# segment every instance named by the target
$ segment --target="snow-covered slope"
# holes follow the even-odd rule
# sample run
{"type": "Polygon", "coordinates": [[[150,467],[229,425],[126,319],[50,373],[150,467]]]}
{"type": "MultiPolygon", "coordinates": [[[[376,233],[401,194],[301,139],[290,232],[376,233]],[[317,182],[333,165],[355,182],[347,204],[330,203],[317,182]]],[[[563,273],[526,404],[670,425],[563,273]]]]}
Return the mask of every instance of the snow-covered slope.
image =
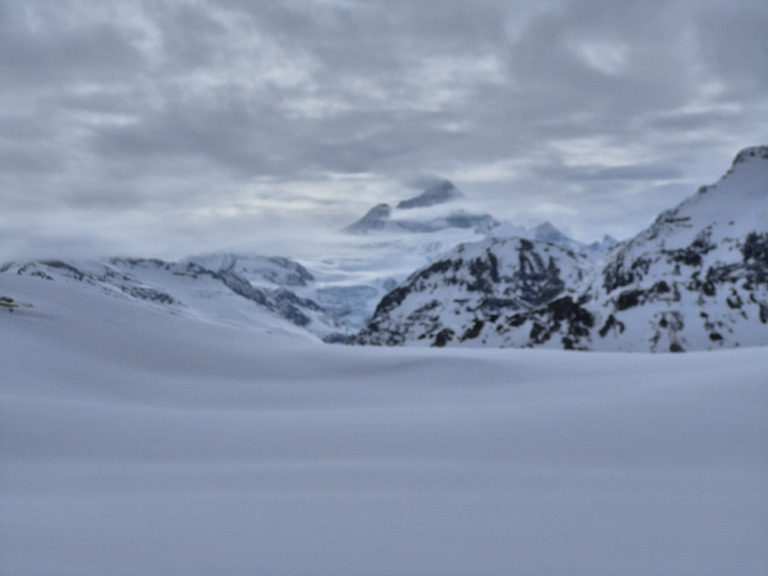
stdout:
{"type": "Polygon", "coordinates": [[[615,248],[603,272],[600,285],[595,287],[594,298],[601,304],[600,315],[604,320],[599,337],[622,349],[644,349],[649,345],[654,350],[706,349],[744,345],[768,345],[768,147],[755,147],[739,152],[729,172],[716,184],[704,187],[677,207],[660,215],[652,225],[633,239],[615,248]]]}
{"type": "Polygon", "coordinates": [[[95,261],[61,261],[55,260],[21,263],[7,263],[0,268],[4,275],[26,276],[54,282],[58,284],[76,283],[90,289],[96,294],[104,294],[163,309],[172,313],[209,321],[255,328],[267,325],[286,331],[303,333],[307,337],[314,335],[327,336],[340,329],[335,319],[311,299],[299,297],[291,288],[303,285],[313,277],[299,264],[283,258],[239,258],[227,255],[191,258],[181,262],[167,262],[155,259],[114,258],[95,261]]]}
{"type": "Polygon", "coordinates": [[[379,242],[362,243],[339,255],[329,255],[303,264],[287,258],[231,254],[213,254],[187,257],[178,262],[136,258],[107,258],[95,261],[51,260],[0,264],[0,273],[30,277],[60,283],[81,282],[96,292],[133,300],[142,304],[162,308],[169,312],[229,324],[258,327],[266,314],[277,324],[293,324],[287,330],[300,329],[331,342],[344,340],[367,325],[380,299],[413,271],[437,256],[447,248],[476,237],[474,231],[450,229],[431,236],[426,243],[422,235],[409,234],[379,242]]]}
{"type": "MultiPolygon", "coordinates": [[[[602,350],[679,351],[768,344],[768,147],[755,147],[739,152],[730,171],[715,185],[706,187],[674,209],[664,212],[650,227],[631,240],[616,245],[606,254],[602,268],[593,263],[598,261],[542,241],[487,241],[474,246],[460,247],[417,272],[382,301],[370,325],[353,340],[360,344],[457,344],[503,346],[540,346],[602,350]],[[548,297],[525,303],[517,293],[520,278],[526,278],[526,287],[542,282],[539,291],[548,297]],[[504,262],[504,269],[489,276],[496,262],[504,262]],[[473,281],[481,271],[487,277],[481,285],[473,281]],[[560,290],[546,290],[554,282],[560,290]]],[[[555,239],[557,231],[544,227],[541,237],[555,239]]]]}
{"type": "Polygon", "coordinates": [[[52,282],[0,273],[0,295],[22,304],[11,313],[0,307],[0,573],[16,576],[119,576],[288,575],[455,575],[564,574],[575,576],[650,574],[684,576],[763,575],[768,564],[768,493],[766,355],[760,348],[684,355],[574,354],[542,350],[443,350],[331,347],[264,327],[250,330],[204,322],[95,291],[83,282],[52,282]]]}

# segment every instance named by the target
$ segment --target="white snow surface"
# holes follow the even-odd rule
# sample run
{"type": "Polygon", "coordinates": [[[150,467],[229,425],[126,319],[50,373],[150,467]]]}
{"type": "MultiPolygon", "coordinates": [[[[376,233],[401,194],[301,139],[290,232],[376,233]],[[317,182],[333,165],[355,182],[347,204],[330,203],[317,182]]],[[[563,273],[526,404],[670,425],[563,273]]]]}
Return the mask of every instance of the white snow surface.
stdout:
{"type": "Polygon", "coordinates": [[[11,313],[0,308],[0,573],[16,576],[161,575],[541,575],[763,575],[768,568],[767,356],[764,347],[678,355],[580,353],[546,350],[430,349],[329,346],[265,326],[251,329],[210,323],[101,294],[79,283],[57,283],[5,274],[0,275],[0,294],[23,304],[11,313]]]}

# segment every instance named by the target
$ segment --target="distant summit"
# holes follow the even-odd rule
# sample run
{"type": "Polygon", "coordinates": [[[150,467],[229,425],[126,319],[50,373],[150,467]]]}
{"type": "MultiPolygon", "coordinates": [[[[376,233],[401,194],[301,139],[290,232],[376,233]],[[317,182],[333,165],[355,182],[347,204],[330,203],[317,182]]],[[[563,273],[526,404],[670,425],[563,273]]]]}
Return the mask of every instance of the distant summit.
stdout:
{"type": "Polygon", "coordinates": [[[759,159],[764,160],[768,159],[768,146],[756,146],[752,147],[749,147],[742,150],[738,153],[733,162],[733,165],[759,159]]]}
{"type": "Polygon", "coordinates": [[[464,194],[459,191],[454,184],[447,180],[439,180],[428,187],[419,195],[410,199],[404,200],[397,204],[397,209],[407,209],[427,207],[448,202],[459,198],[463,198],[464,194]]]}
{"type": "Polygon", "coordinates": [[[559,230],[548,220],[537,226],[532,231],[535,239],[540,241],[547,242],[554,244],[561,244],[572,240],[559,230]]]}
{"type": "Polygon", "coordinates": [[[386,225],[387,221],[390,217],[391,213],[391,206],[385,203],[381,203],[372,208],[360,219],[342,229],[343,232],[354,234],[365,234],[370,231],[375,230],[382,230],[386,225]]]}
{"type": "Polygon", "coordinates": [[[443,179],[432,183],[420,194],[412,198],[401,201],[393,208],[388,204],[384,203],[374,206],[360,219],[342,229],[344,233],[363,235],[373,232],[397,232],[432,233],[449,229],[462,229],[473,230],[479,234],[486,234],[500,224],[489,214],[477,214],[454,208],[436,208],[436,212],[416,219],[413,213],[403,213],[411,209],[433,207],[466,197],[452,182],[443,179]]]}

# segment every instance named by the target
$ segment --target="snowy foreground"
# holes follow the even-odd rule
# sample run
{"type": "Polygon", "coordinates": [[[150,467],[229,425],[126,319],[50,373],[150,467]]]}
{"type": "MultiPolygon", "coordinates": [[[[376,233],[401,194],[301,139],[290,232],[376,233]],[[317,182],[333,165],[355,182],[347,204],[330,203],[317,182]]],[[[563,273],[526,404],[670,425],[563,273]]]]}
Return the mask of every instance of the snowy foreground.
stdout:
{"type": "Polygon", "coordinates": [[[245,330],[184,318],[68,286],[27,278],[5,277],[0,292],[35,307],[0,312],[0,573],[7,575],[411,575],[758,575],[768,571],[768,348],[674,355],[583,353],[535,350],[382,349],[323,345],[294,335],[245,330]]]}

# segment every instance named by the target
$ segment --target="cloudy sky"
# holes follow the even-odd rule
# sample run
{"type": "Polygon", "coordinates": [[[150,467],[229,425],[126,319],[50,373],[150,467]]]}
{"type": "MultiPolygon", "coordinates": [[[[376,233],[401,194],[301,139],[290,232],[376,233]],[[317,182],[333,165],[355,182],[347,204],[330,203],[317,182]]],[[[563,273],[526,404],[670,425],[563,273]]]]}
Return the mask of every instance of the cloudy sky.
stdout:
{"type": "Polygon", "coordinates": [[[371,205],[414,196],[413,183],[431,175],[451,178],[480,209],[524,226],[547,220],[580,239],[590,241],[609,233],[622,239],[644,228],[659,212],[720,177],[739,148],[768,142],[768,3],[763,0],[298,0],[138,1],[0,0],[0,259],[101,253],[172,257],[209,250],[230,249],[296,255],[322,231],[328,234],[362,215],[371,205]]]}

